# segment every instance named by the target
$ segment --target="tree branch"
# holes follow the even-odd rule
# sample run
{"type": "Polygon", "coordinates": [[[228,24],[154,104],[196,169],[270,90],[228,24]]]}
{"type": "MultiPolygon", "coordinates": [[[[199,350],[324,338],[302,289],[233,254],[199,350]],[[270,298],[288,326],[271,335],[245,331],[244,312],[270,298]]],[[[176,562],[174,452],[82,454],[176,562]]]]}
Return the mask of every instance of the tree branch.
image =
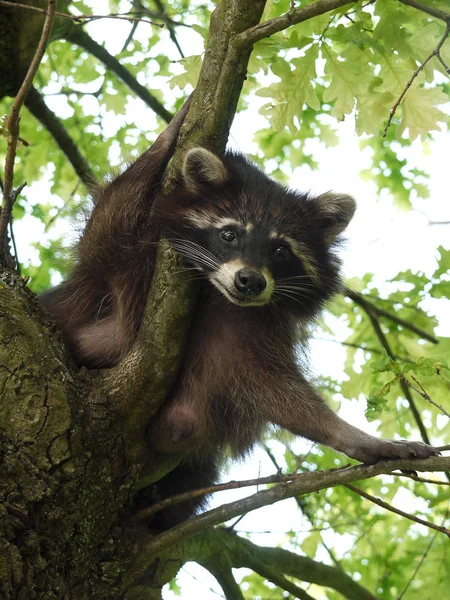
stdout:
{"type": "Polygon", "coordinates": [[[218,558],[217,548],[223,549],[219,556],[227,555],[230,563],[236,568],[246,567],[251,569],[272,581],[281,588],[290,591],[295,597],[308,599],[312,597],[304,590],[295,585],[289,588],[284,585],[291,583],[286,577],[293,577],[301,581],[315,584],[335,590],[349,600],[377,600],[370,592],[355,581],[339,568],[326,565],[304,556],[300,556],[284,549],[258,546],[225,528],[216,528],[205,531],[200,535],[182,542],[180,546],[185,560],[194,560],[209,570],[218,558]]]}
{"type": "Polygon", "coordinates": [[[450,486],[450,482],[448,481],[435,480],[435,479],[422,478],[414,474],[406,473],[401,472],[403,473],[391,473],[390,475],[398,477],[405,477],[413,480],[414,481],[422,483],[428,483],[436,485],[450,486]]]}
{"type": "Polygon", "coordinates": [[[166,550],[169,545],[176,543],[210,527],[217,525],[242,514],[287,498],[318,491],[325,488],[341,485],[383,474],[388,474],[395,470],[430,471],[446,471],[450,469],[450,457],[434,457],[426,459],[397,459],[380,461],[373,465],[359,465],[348,468],[310,473],[304,473],[302,477],[293,482],[281,483],[268,490],[263,490],[251,496],[219,507],[192,518],[173,528],[157,536],[148,544],[146,560],[150,562],[151,558],[159,552],[166,550]]]}
{"type": "Polygon", "coordinates": [[[270,476],[240,481],[232,481],[222,484],[218,484],[172,496],[141,510],[136,514],[136,518],[141,519],[145,519],[169,506],[179,503],[183,501],[219,492],[246,487],[264,485],[294,480],[303,474],[301,473],[285,474],[278,473],[270,476]]]}
{"type": "Polygon", "coordinates": [[[221,587],[224,593],[226,600],[245,600],[245,598],[233,575],[232,569],[233,565],[228,566],[224,568],[220,565],[210,562],[208,566],[202,565],[214,576],[221,587]]]}
{"type": "Polygon", "coordinates": [[[350,4],[354,4],[359,0],[319,0],[319,1],[301,8],[292,9],[283,15],[252,27],[238,35],[236,39],[236,44],[249,47],[264,38],[268,37],[289,27],[350,4]]]}
{"type": "Polygon", "coordinates": [[[150,295],[136,340],[130,352],[116,367],[98,373],[97,384],[99,391],[111,400],[123,418],[124,432],[134,459],[147,454],[149,449],[144,435],[150,418],[164,400],[175,379],[181,359],[195,301],[195,286],[180,275],[175,278],[170,274],[179,263],[168,243],[161,242],[150,295]]]}
{"type": "Polygon", "coordinates": [[[432,6],[426,5],[421,3],[416,0],[397,0],[403,4],[415,8],[438,19],[444,21],[448,25],[450,25],[450,14],[444,12],[432,6]]]}
{"type": "Polygon", "coordinates": [[[48,0],[48,5],[47,14],[43,26],[41,37],[35,53],[23,82],[15,99],[7,120],[8,138],[8,148],[5,161],[4,188],[4,197],[3,204],[0,216],[0,263],[4,262],[5,255],[7,230],[11,215],[13,206],[19,192],[13,190],[14,167],[18,137],[19,133],[20,111],[32,84],[32,82],[45,52],[47,43],[52,29],[55,14],[56,4],[56,0],[48,0]]]}
{"type": "MultiPolygon", "coordinates": [[[[172,41],[176,47],[181,57],[184,58],[184,54],[177,38],[173,24],[167,16],[163,2],[160,0],[154,0],[155,3],[159,11],[160,11],[161,17],[165,22],[169,32],[170,37],[172,41]]],[[[147,11],[140,2],[136,2],[146,13],[147,11]]]]}
{"type": "MultiPolygon", "coordinates": [[[[67,13],[55,11],[55,16],[67,19],[77,23],[87,22],[102,19],[107,19],[126,20],[130,22],[144,22],[160,28],[164,27],[163,23],[162,25],[141,17],[135,17],[132,12],[126,13],[120,13],[104,15],[90,15],[80,14],[74,15],[67,13]]],[[[0,4],[9,7],[18,8],[38,12],[44,15],[48,14],[47,10],[43,8],[6,0],[0,0],[0,4]]]]}
{"type": "MultiPolygon", "coordinates": [[[[408,402],[417,426],[420,432],[422,438],[425,443],[431,444],[427,431],[423,422],[419,411],[408,387],[402,379],[400,379],[400,385],[403,393],[408,402]]],[[[394,361],[394,356],[387,338],[382,330],[377,317],[371,312],[370,309],[365,309],[369,319],[380,342],[390,358],[394,361]]]]}
{"type": "Polygon", "coordinates": [[[86,159],[81,153],[77,145],[63,124],[59,119],[48,107],[45,102],[44,98],[37,89],[32,86],[25,102],[26,106],[31,113],[46,129],[54,139],[72,166],[75,172],[89,191],[96,185],[96,178],[92,171],[86,159]]]}
{"type": "Polygon", "coordinates": [[[450,529],[443,527],[422,519],[411,514],[396,508],[384,501],[369,494],[361,489],[350,484],[346,484],[345,487],[364,498],[377,505],[385,509],[431,529],[433,529],[450,537],[450,529]]]}
{"type": "Polygon", "coordinates": [[[64,39],[83,48],[99,60],[113,73],[122,81],[148,106],[165,121],[168,122],[174,117],[156,97],[151,94],[145,87],[141,85],[131,73],[113,56],[102,46],[95,41],[79,26],[73,24],[65,30],[63,34],[64,39]]]}
{"type": "Polygon", "coordinates": [[[261,559],[261,552],[255,552],[251,557],[248,566],[260,575],[281,589],[286,591],[293,595],[293,597],[302,600],[315,600],[307,592],[286,578],[279,569],[273,566],[269,561],[261,559]]]}
{"type": "Polygon", "coordinates": [[[419,337],[427,340],[434,344],[438,344],[439,341],[436,337],[422,329],[390,312],[380,308],[374,303],[368,300],[364,295],[354,291],[347,287],[346,286],[342,293],[364,309],[365,311],[370,310],[371,312],[390,320],[407,329],[417,334],[419,337]]]}
{"type": "MultiPolygon", "coordinates": [[[[393,361],[395,358],[388,341],[378,321],[377,314],[389,318],[394,317],[390,313],[379,308],[374,304],[368,301],[360,294],[346,288],[344,293],[363,309],[366,313],[382,346],[393,361]]],[[[430,440],[426,429],[411,393],[408,387],[404,381],[400,378],[400,384],[402,391],[410,406],[413,416],[422,438],[425,443],[430,444],[430,440]]],[[[417,328],[404,321],[405,325],[410,329],[414,327],[417,334],[417,328]]],[[[423,334],[430,335],[419,329],[421,337],[425,337],[423,334]]],[[[396,316],[392,320],[399,322],[396,316]]]]}
{"type": "MultiPolygon", "coordinates": [[[[119,411],[123,418],[125,435],[129,445],[129,455],[135,462],[149,454],[145,431],[151,416],[162,402],[173,383],[180,364],[196,296],[194,284],[179,275],[173,278],[171,273],[180,267],[174,255],[167,244],[161,244],[149,299],[135,344],[128,355],[117,367],[105,371],[97,377],[97,393],[106,396],[119,411]]],[[[222,114],[215,113],[215,107],[211,103],[211,92],[216,89],[217,82],[225,68],[231,38],[238,32],[249,27],[259,20],[265,4],[265,0],[254,0],[251,4],[245,0],[223,0],[212,14],[210,34],[200,78],[181,132],[177,148],[166,177],[165,189],[169,189],[176,178],[182,154],[188,145],[211,146],[220,151],[224,150],[231,123],[246,74],[250,51],[244,50],[238,57],[224,99],[226,108],[222,114]]],[[[151,477],[150,471],[156,467],[149,458],[148,466],[142,471],[151,477]]]]}
{"type": "MultiPolygon", "coordinates": [[[[406,592],[409,588],[412,582],[415,578],[422,565],[430,550],[437,536],[437,531],[432,537],[429,542],[420,560],[407,583],[405,585],[402,591],[396,600],[401,600],[404,596],[406,592]]],[[[447,516],[446,515],[443,521],[444,523],[447,516]]]]}
{"type": "Polygon", "coordinates": [[[440,405],[435,402],[429,395],[420,383],[415,377],[411,375],[411,377],[418,387],[414,386],[403,374],[400,379],[405,382],[405,384],[425,399],[431,404],[438,409],[450,419],[450,414],[440,405]]]}

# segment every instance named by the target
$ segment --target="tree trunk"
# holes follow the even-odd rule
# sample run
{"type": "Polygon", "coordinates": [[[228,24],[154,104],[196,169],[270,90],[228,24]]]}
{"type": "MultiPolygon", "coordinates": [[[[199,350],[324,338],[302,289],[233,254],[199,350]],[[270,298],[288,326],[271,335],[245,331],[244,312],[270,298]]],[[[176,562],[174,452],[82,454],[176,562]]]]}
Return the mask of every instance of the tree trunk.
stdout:
{"type": "MultiPolygon", "coordinates": [[[[132,498],[136,490],[159,478],[175,465],[156,462],[147,447],[144,434],[148,421],[169,390],[177,371],[194,301],[194,289],[182,281],[175,287],[167,281],[167,270],[173,267],[174,257],[166,247],[161,253],[159,266],[138,340],[127,358],[118,366],[102,373],[76,369],[66,352],[56,331],[34,296],[19,277],[4,270],[0,280],[0,359],[2,394],[0,410],[0,597],[5,600],[46,599],[94,600],[121,598],[159,598],[161,587],[175,575],[182,562],[176,547],[156,557],[152,564],[140,564],[138,559],[151,534],[142,523],[133,519],[132,498]]],[[[219,3],[212,19],[210,37],[201,76],[181,140],[182,147],[195,144],[223,150],[245,76],[251,47],[233,48],[232,41],[235,35],[258,23],[265,1],[225,0],[219,3]]]]}

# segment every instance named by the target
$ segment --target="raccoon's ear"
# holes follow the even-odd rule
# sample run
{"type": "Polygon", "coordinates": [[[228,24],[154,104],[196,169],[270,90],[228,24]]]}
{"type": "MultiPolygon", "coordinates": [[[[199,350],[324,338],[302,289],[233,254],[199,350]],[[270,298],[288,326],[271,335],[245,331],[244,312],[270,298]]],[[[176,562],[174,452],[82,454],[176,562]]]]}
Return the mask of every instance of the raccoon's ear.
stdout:
{"type": "Polygon", "coordinates": [[[190,149],[185,156],[182,171],[183,182],[186,189],[191,193],[195,195],[199,195],[209,187],[224,184],[229,178],[229,174],[221,159],[207,149],[198,147],[190,149]]]}
{"type": "Polygon", "coordinates": [[[319,209],[320,216],[323,223],[326,243],[330,245],[335,241],[338,235],[344,231],[355,213],[356,207],[356,201],[349,195],[328,192],[318,196],[316,199],[319,209]]]}

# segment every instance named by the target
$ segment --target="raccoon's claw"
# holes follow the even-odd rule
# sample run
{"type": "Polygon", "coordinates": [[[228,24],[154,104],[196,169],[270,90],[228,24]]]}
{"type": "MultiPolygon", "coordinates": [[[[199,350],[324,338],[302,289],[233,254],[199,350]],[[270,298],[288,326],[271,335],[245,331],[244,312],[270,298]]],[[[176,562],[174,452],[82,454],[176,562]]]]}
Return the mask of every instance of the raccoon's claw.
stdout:
{"type": "Polygon", "coordinates": [[[421,442],[415,442],[404,440],[378,440],[378,444],[374,444],[360,450],[355,457],[365,463],[374,463],[381,459],[394,458],[427,458],[431,456],[435,456],[441,453],[431,446],[421,442]]]}

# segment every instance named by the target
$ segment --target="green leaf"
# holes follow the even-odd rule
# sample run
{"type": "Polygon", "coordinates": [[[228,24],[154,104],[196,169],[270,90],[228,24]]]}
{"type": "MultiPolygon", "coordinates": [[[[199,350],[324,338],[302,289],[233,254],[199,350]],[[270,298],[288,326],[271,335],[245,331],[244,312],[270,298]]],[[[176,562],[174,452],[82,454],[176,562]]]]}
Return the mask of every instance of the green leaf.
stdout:
{"type": "Polygon", "coordinates": [[[184,89],[188,84],[195,88],[198,80],[202,64],[202,55],[193,55],[185,58],[180,61],[186,71],[181,74],[173,76],[169,81],[169,85],[171,89],[177,86],[181,89],[184,89]]]}
{"type": "Polygon", "coordinates": [[[392,371],[393,361],[389,356],[386,351],[386,350],[382,349],[383,356],[374,362],[370,363],[370,366],[374,372],[381,372],[392,371]]]}
{"type": "Polygon", "coordinates": [[[271,66],[271,70],[281,81],[256,91],[258,96],[271,98],[274,102],[263,106],[260,112],[268,117],[277,131],[281,131],[287,126],[291,132],[296,130],[294,119],[300,115],[305,104],[316,111],[321,107],[312,83],[316,76],[315,64],[318,56],[318,46],[314,45],[305,52],[304,56],[291,61],[294,67],[293,72],[286,60],[280,57],[271,66]]]}
{"type": "Polygon", "coordinates": [[[442,275],[450,273],[450,249],[446,249],[442,246],[439,246],[437,250],[439,255],[438,263],[438,267],[432,275],[433,279],[439,279],[442,275]]]}
{"type": "Polygon", "coordinates": [[[436,130],[441,131],[440,123],[448,122],[448,115],[435,107],[448,102],[449,98],[447,94],[443,93],[443,88],[439,86],[431,89],[421,88],[414,84],[408,91],[403,102],[403,108],[401,124],[399,130],[400,135],[407,129],[409,130],[409,138],[412,140],[419,136],[424,140],[430,131],[436,130]]]}

